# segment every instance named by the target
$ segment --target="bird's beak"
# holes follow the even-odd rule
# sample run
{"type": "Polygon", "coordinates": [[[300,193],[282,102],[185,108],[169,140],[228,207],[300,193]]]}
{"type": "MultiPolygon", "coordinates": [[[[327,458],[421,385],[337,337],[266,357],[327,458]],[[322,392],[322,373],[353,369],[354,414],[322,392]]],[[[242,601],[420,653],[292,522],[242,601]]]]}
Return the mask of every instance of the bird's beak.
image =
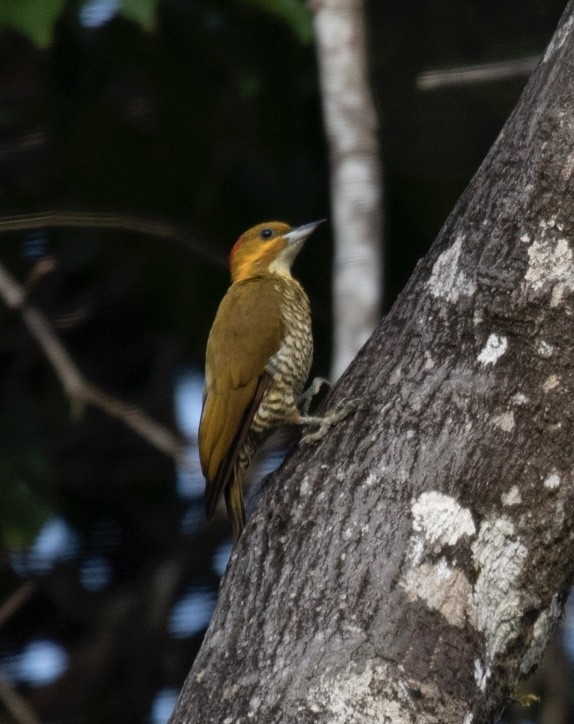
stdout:
{"type": "Polygon", "coordinates": [[[289,245],[303,242],[318,226],[324,223],[327,219],[323,219],[318,221],[312,222],[295,228],[289,231],[284,237],[288,242],[289,245]]]}

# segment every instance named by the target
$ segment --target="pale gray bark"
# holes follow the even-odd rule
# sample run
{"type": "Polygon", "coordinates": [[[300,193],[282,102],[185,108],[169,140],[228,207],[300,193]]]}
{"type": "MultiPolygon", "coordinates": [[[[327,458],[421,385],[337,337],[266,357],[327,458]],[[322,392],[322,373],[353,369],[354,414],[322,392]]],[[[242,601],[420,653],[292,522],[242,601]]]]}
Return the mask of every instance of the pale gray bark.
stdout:
{"type": "Polygon", "coordinates": [[[460,724],[493,722],[521,676],[537,663],[560,613],[574,570],[574,442],[574,10],[571,2],[549,47],[509,122],[393,309],[357,357],[334,392],[332,404],[359,398],[364,406],[333,429],[321,443],[301,446],[272,480],[235,551],[221,589],[219,604],[171,722],[229,724],[243,722],[361,724],[366,722],[460,724]]]}
{"type": "Polygon", "coordinates": [[[363,0],[321,0],[310,4],[313,12],[324,122],[329,149],[332,222],[334,244],[333,279],[333,351],[331,376],[334,381],[338,378],[373,331],[379,320],[382,294],[382,179],[377,119],[368,76],[366,38],[363,0]]]}

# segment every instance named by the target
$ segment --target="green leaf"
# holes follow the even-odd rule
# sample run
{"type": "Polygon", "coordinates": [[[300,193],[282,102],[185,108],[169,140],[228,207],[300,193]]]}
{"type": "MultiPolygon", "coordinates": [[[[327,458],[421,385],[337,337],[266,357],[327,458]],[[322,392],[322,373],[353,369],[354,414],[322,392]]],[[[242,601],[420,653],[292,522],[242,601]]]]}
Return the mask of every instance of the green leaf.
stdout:
{"type": "Polygon", "coordinates": [[[158,0],[122,0],[120,13],[124,16],[137,23],[145,30],[149,32],[153,31],[155,27],[156,13],[156,8],[158,0]]]}
{"type": "Polygon", "coordinates": [[[313,35],[312,16],[305,3],[304,0],[242,0],[246,4],[254,6],[275,17],[288,25],[302,44],[307,44],[311,42],[313,35]]]}
{"type": "Polygon", "coordinates": [[[0,537],[3,546],[9,549],[20,548],[30,545],[43,525],[55,513],[43,499],[27,482],[20,478],[6,478],[2,475],[2,491],[0,495],[1,510],[0,515],[0,537]]]}
{"type": "Polygon", "coordinates": [[[43,443],[38,421],[38,407],[21,396],[11,399],[5,399],[0,407],[0,429],[3,433],[0,437],[0,544],[7,548],[24,546],[30,544],[43,524],[54,513],[47,501],[51,498],[52,486],[52,470],[49,462],[43,451],[43,443]]]}
{"type": "Polygon", "coordinates": [[[17,30],[29,37],[34,44],[40,47],[48,47],[52,40],[54,26],[64,7],[66,0],[0,0],[0,28],[9,27],[17,30]]]}

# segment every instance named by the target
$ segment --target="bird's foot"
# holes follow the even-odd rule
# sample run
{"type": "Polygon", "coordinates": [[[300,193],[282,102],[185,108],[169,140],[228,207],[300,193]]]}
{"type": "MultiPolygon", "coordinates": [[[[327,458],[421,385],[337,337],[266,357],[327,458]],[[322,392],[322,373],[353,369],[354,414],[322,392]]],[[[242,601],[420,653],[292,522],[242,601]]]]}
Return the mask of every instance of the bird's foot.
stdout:
{"type": "Polygon", "coordinates": [[[540,702],[540,698],[537,694],[531,693],[515,690],[511,696],[511,700],[517,703],[519,707],[527,708],[536,703],[540,702]]]}
{"type": "Polygon", "coordinates": [[[326,378],[320,377],[315,377],[305,392],[303,392],[298,401],[297,406],[303,416],[308,416],[311,408],[317,397],[328,393],[331,388],[331,383],[326,378]]]}
{"type": "Polygon", "coordinates": [[[299,424],[305,427],[310,426],[317,426],[316,431],[305,433],[301,439],[301,443],[309,443],[321,440],[332,426],[336,424],[357,410],[363,403],[358,399],[354,399],[340,404],[330,413],[322,417],[304,416],[300,418],[299,424]]]}

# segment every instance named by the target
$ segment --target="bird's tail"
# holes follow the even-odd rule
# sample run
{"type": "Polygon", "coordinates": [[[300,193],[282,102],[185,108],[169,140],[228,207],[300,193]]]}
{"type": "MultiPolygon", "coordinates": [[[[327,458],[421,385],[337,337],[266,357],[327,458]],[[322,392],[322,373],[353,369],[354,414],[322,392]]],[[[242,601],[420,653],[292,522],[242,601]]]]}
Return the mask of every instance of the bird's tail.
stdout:
{"type": "Polygon", "coordinates": [[[234,475],[233,479],[225,490],[225,499],[227,510],[228,518],[231,524],[234,540],[238,540],[245,526],[246,519],[241,480],[242,476],[234,475]]]}

